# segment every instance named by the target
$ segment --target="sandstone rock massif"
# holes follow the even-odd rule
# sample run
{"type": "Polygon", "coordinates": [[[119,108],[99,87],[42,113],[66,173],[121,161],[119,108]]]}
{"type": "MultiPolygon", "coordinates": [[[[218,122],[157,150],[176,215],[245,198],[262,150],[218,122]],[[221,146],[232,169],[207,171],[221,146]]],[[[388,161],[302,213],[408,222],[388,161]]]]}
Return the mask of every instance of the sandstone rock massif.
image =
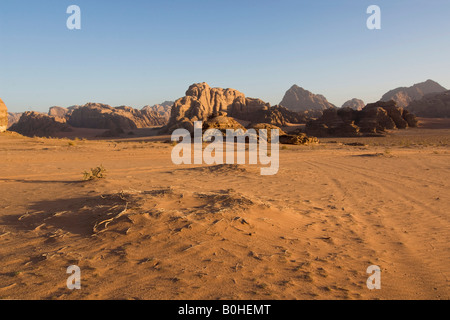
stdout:
{"type": "Polygon", "coordinates": [[[11,113],[10,118],[17,118],[20,114],[20,120],[14,119],[15,124],[10,129],[26,136],[32,136],[49,137],[60,131],[68,132],[71,127],[80,128],[105,129],[105,137],[117,136],[118,133],[139,128],[143,128],[155,126],[162,126],[167,122],[166,119],[155,111],[149,110],[140,110],[125,106],[118,107],[114,108],[108,105],[96,103],[89,103],[83,106],[74,106],[69,108],[55,107],[50,108],[48,114],[36,112],[27,112],[15,115],[11,113]]]}
{"type": "Polygon", "coordinates": [[[49,108],[49,110],[48,115],[53,117],[62,119],[66,118],[67,115],[70,114],[71,110],[61,107],[56,106],[49,108]]]}
{"type": "Polygon", "coordinates": [[[436,93],[447,91],[447,89],[443,87],[438,83],[432,80],[427,80],[427,81],[420,83],[414,85],[410,87],[401,87],[390,91],[383,95],[380,101],[385,101],[394,100],[397,104],[398,107],[406,107],[413,101],[421,99],[427,94],[436,93]]]}
{"type": "Polygon", "coordinates": [[[29,112],[24,112],[18,122],[12,125],[9,130],[19,133],[26,136],[32,137],[36,136],[41,137],[50,137],[54,136],[57,132],[69,132],[73,130],[63,121],[59,121],[54,117],[49,116],[45,114],[32,111],[27,111],[29,112]]]}
{"type": "Polygon", "coordinates": [[[8,126],[8,113],[7,108],[3,101],[3,100],[0,99],[0,132],[3,132],[7,130],[8,126]]]}
{"type": "Polygon", "coordinates": [[[407,110],[415,114],[419,117],[430,118],[450,118],[450,91],[446,91],[446,92],[430,94],[424,96],[421,100],[413,101],[408,105],[407,110]]]}
{"type": "Polygon", "coordinates": [[[354,110],[360,111],[361,110],[365,107],[364,101],[359,99],[354,98],[350,100],[349,100],[342,105],[342,108],[350,108],[354,110]]]}
{"type": "Polygon", "coordinates": [[[225,115],[236,119],[248,121],[255,123],[267,123],[279,126],[284,125],[289,122],[299,123],[306,120],[303,116],[280,106],[271,107],[270,104],[258,99],[248,98],[242,93],[234,89],[211,88],[207,83],[192,84],[187,91],[185,96],[177,100],[173,105],[169,121],[164,131],[169,133],[178,128],[184,128],[189,130],[193,130],[193,122],[198,121],[206,121],[212,116],[225,115]]]}
{"type": "Polygon", "coordinates": [[[67,121],[72,127],[86,128],[105,129],[114,130],[119,128],[123,130],[129,130],[153,126],[164,125],[165,121],[160,115],[153,111],[145,110],[139,110],[124,106],[114,108],[106,104],[94,103],[89,103],[83,106],[75,108],[67,117],[67,121]]]}
{"type": "Polygon", "coordinates": [[[245,129],[239,122],[234,119],[230,117],[228,117],[224,114],[219,114],[221,115],[211,117],[206,121],[203,124],[203,131],[205,131],[209,129],[217,129],[225,133],[227,129],[239,130],[240,129],[244,131],[245,131],[245,129]]]}
{"type": "Polygon", "coordinates": [[[8,112],[8,129],[14,124],[18,122],[23,113],[18,113],[8,112]]]}
{"type": "Polygon", "coordinates": [[[165,101],[165,102],[151,106],[146,106],[142,108],[142,110],[151,111],[155,112],[161,116],[166,122],[165,124],[169,121],[171,113],[172,106],[174,105],[174,101],[165,101]]]}
{"type": "Polygon", "coordinates": [[[369,104],[360,111],[354,110],[350,108],[332,109],[325,110],[321,118],[308,122],[306,129],[306,134],[318,137],[334,136],[345,137],[372,136],[382,135],[386,130],[397,129],[404,129],[408,127],[417,127],[417,118],[406,109],[397,106],[395,101],[390,101],[386,102],[380,101],[376,103],[369,104]]]}
{"type": "Polygon", "coordinates": [[[325,110],[329,108],[335,108],[335,106],[329,102],[327,100],[323,95],[318,94],[314,94],[309,91],[302,88],[294,84],[285,94],[284,99],[279,103],[290,110],[298,112],[311,111],[321,111],[325,110]]]}

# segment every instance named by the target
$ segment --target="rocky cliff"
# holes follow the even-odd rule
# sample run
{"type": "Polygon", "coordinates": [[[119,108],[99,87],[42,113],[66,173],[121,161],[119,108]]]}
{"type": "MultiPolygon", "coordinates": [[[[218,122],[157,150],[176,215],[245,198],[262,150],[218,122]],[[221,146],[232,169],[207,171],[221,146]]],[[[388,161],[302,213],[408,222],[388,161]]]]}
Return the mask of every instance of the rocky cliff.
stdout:
{"type": "Polygon", "coordinates": [[[8,128],[12,126],[14,124],[18,122],[23,113],[16,113],[8,112],[8,128]]]}
{"type": "Polygon", "coordinates": [[[22,115],[18,122],[12,125],[9,130],[19,133],[26,136],[32,137],[36,136],[41,137],[50,137],[54,136],[57,132],[69,132],[73,130],[65,122],[60,122],[54,117],[49,116],[45,114],[31,111],[30,111],[22,114],[22,115]]]}
{"type": "Polygon", "coordinates": [[[0,132],[3,132],[7,130],[8,126],[8,113],[7,108],[3,101],[0,98],[0,132]]]}
{"type": "Polygon", "coordinates": [[[165,101],[165,102],[151,106],[146,106],[141,109],[144,111],[150,111],[155,112],[164,119],[166,123],[165,124],[169,121],[171,113],[171,110],[174,103],[173,101],[165,101]]]}
{"type": "Polygon", "coordinates": [[[424,96],[421,100],[413,101],[408,106],[406,109],[420,117],[429,118],[450,118],[450,91],[446,91],[446,92],[430,94],[424,96]]]}
{"type": "Polygon", "coordinates": [[[392,100],[396,102],[398,107],[406,107],[413,101],[422,99],[426,95],[432,93],[438,93],[443,92],[448,90],[443,87],[438,83],[432,80],[427,80],[427,81],[420,83],[414,85],[410,87],[401,87],[390,91],[383,95],[380,101],[387,101],[392,100]]]}
{"type": "Polygon", "coordinates": [[[279,106],[271,107],[270,104],[258,99],[248,98],[242,93],[234,89],[211,88],[207,83],[192,84],[187,91],[185,96],[179,99],[174,103],[169,121],[164,131],[169,133],[178,128],[193,129],[193,121],[205,121],[212,116],[222,114],[236,119],[259,123],[263,122],[275,125],[283,125],[289,122],[296,122],[304,120],[302,116],[279,106]]]}
{"type": "Polygon", "coordinates": [[[66,108],[56,106],[49,108],[49,110],[48,115],[54,117],[62,119],[67,117],[66,116],[70,113],[70,110],[66,108]]]}
{"type": "Polygon", "coordinates": [[[342,105],[342,108],[350,108],[354,110],[360,111],[361,110],[365,107],[364,101],[359,99],[354,98],[346,102],[342,105]]]}
{"type": "Polygon", "coordinates": [[[386,102],[380,101],[376,103],[369,104],[360,111],[354,110],[350,108],[332,109],[325,110],[322,117],[316,120],[308,122],[306,128],[306,134],[317,137],[336,136],[343,137],[374,136],[383,134],[386,130],[397,129],[404,129],[408,127],[417,127],[417,120],[415,116],[403,108],[397,106],[395,101],[390,101],[386,102]]]}
{"type": "Polygon", "coordinates": [[[322,95],[318,94],[314,94],[309,91],[302,88],[296,85],[294,85],[286,92],[284,97],[280,104],[290,110],[298,112],[311,111],[322,111],[329,108],[335,108],[335,106],[327,101],[327,99],[322,95]]]}
{"type": "Polygon", "coordinates": [[[147,110],[139,110],[124,106],[114,108],[108,105],[97,103],[89,103],[81,107],[74,108],[67,118],[67,122],[74,127],[104,129],[115,129],[119,128],[123,130],[128,130],[153,126],[163,125],[166,121],[155,112],[147,110]]]}

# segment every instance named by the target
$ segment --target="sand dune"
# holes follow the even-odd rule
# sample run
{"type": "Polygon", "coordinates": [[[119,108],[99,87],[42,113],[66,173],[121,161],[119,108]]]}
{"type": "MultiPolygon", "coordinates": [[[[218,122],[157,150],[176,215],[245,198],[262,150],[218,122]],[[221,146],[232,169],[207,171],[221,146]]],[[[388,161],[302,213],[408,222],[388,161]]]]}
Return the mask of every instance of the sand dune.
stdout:
{"type": "Polygon", "coordinates": [[[319,146],[290,146],[280,151],[280,172],[275,176],[260,176],[258,167],[238,165],[210,166],[174,166],[170,159],[171,145],[156,141],[70,141],[63,139],[29,139],[7,133],[0,135],[0,151],[2,158],[0,173],[0,298],[63,299],[449,299],[450,219],[449,215],[450,129],[435,130],[422,128],[398,132],[386,138],[324,139],[319,146]],[[82,290],[69,291],[66,286],[66,267],[78,264],[82,273],[82,290]],[[366,288],[366,268],[378,264],[382,270],[382,289],[371,291],[366,288]],[[106,179],[82,182],[82,171],[101,164],[108,170],[106,179]]]}

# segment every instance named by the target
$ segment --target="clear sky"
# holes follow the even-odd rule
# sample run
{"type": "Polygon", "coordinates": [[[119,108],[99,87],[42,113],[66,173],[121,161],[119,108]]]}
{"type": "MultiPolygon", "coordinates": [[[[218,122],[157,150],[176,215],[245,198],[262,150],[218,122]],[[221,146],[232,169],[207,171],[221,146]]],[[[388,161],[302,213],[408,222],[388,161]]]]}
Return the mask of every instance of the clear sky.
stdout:
{"type": "Polygon", "coordinates": [[[250,97],[260,98],[273,104],[279,103],[287,89],[296,84],[315,93],[325,94],[329,101],[339,106],[349,98],[360,98],[367,102],[377,101],[387,90],[432,79],[450,88],[450,0],[444,0],[243,0],[166,0],[162,1],[142,0],[0,0],[0,96],[12,112],[31,110],[47,111],[50,106],[68,106],[90,102],[106,103],[113,106],[128,105],[136,108],[182,97],[190,84],[198,82],[207,82],[214,87],[235,88],[250,97]],[[382,30],[370,30],[366,28],[367,7],[373,4],[380,6],[382,17],[382,30]],[[67,7],[74,4],[81,8],[81,30],[67,30],[67,7]]]}

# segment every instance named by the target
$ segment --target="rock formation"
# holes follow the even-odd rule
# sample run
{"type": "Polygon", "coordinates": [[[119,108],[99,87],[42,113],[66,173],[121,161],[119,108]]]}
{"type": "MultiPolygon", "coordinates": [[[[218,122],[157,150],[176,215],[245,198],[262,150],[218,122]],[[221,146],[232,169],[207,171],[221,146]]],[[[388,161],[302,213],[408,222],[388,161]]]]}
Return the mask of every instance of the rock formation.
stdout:
{"type": "Polygon", "coordinates": [[[365,107],[364,101],[359,99],[354,98],[346,102],[342,105],[342,108],[350,108],[354,110],[360,111],[361,110],[365,107]]]}
{"type": "Polygon", "coordinates": [[[62,119],[66,117],[66,115],[70,112],[69,109],[61,107],[55,106],[49,109],[48,115],[53,117],[62,119]]]}
{"type": "Polygon", "coordinates": [[[322,111],[329,108],[335,108],[335,106],[327,101],[327,99],[322,95],[312,93],[296,85],[294,85],[286,92],[284,97],[280,104],[285,107],[292,111],[300,112],[312,110],[315,111],[322,111]]]}
{"type": "Polygon", "coordinates": [[[310,137],[308,136],[304,133],[297,133],[299,134],[292,135],[292,134],[288,135],[284,135],[280,136],[279,141],[282,144],[303,145],[318,144],[319,140],[315,137],[310,137]]]}
{"type": "Polygon", "coordinates": [[[402,107],[406,107],[413,101],[422,99],[426,95],[432,93],[438,93],[443,92],[448,90],[443,87],[435,81],[431,80],[427,80],[427,81],[420,83],[414,85],[410,87],[403,87],[397,88],[386,93],[381,99],[381,101],[386,101],[393,100],[397,102],[397,106],[402,107]]]}
{"type": "Polygon", "coordinates": [[[74,108],[67,118],[68,123],[73,127],[105,129],[115,129],[119,128],[123,130],[129,130],[153,126],[164,125],[164,119],[155,112],[147,110],[139,110],[124,106],[114,108],[108,105],[96,103],[89,103],[81,107],[74,108]]]}
{"type": "Polygon", "coordinates": [[[3,101],[0,98],[0,133],[6,131],[8,127],[8,113],[7,108],[3,101]]]}
{"type": "Polygon", "coordinates": [[[415,114],[419,117],[430,118],[450,118],[450,90],[445,92],[425,95],[421,100],[413,101],[408,105],[407,110],[415,114]]]}
{"type": "Polygon", "coordinates": [[[299,113],[291,111],[286,108],[282,106],[274,106],[272,107],[264,107],[256,111],[245,114],[241,114],[236,116],[243,120],[249,121],[253,123],[265,123],[270,124],[276,126],[285,126],[289,123],[306,123],[308,119],[304,114],[299,113]]]}
{"type": "Polygon", "coordinates": [[[151,111],[155,112],[159,115],[164,119],[165,119],[166,125],[168,121],[169,121],[172,107],[174,103],[173,101],[165,101],[165,102],[151,106],[146,106],[141,110],[151,111]]]}
{"type": "Polygon", "coordinates": [[[249,124],[251,125],[247,126],[247,129],[254,129],[258,131],[262,129],[268,130],[267,131],[268,137],[272,136],[271,135],[271,130],[278,130],[280,136],[286,135],[286,134],[282,129],[277,126],[271,124],[265,123],[258,123],[254,124],[249,124]]]}
{"type": "Polygon", "coordinates": [[[26,136],[32,137],[36,136],[41,137],[50,137],[54,136],[57,132],[69,132],[73,130],[65,123],[60,122],[54,117],[49,116],[38,112],[29,111],[22,114],[22,115],[18,122],[11,126],[9,130],[19,133],[26,136]]]}
{"type": "Polygon", "coordinates": [[[8,112],[8,129],[14,124],[18,122],[23,113],[16,113],[8,112]]]}
{"type": "Polygon", "coordinates": [[[203,122],[203,131],[205,131],[209,129],[217,129],[225,133],[227,129],[239,130],[240,129],[244,131],[246,131],[246,129],[238,122],[234,119],[226,116],[227,115],[221,114],[219,115],[210,117],[207,121],[203,122]]]}
{"type": "Polygon", "coordinates": [[[211,88],[207,83],[200,83],[191,85],[187,91],[185,96],[177,100],[173,105],[169,121],[164,131],[169,133],[178,128],[193,129],[193,121],[206,121],[209,117],[223,114],[236,119],[248,121],[255,123],[267,123],[279,126],[282,126],[289,122],[297,123],[306,122],[304,116],[286,109],[286,108],[278,106],[271,107],[269,103],[266,103],[260,99],[248,98],[242,93],[233,89],[211,88]]]}
{"type": "Polygon", "coordinates": [[[417,121],[416,117],[403,108],[397,106],[395,101],[390,101],[386,102],[380,101],[376,103],[369,104],[360,111],[354,110],[350,108],[332,109],[325,110],[321,118],[308,122],[306,129],[306,133],[313,136],[322,137],[330,136],[351,137],[366,136],[383,134],[386,130],[397,129],[404,129],[408,127],[417,127],[417,121]]]}

